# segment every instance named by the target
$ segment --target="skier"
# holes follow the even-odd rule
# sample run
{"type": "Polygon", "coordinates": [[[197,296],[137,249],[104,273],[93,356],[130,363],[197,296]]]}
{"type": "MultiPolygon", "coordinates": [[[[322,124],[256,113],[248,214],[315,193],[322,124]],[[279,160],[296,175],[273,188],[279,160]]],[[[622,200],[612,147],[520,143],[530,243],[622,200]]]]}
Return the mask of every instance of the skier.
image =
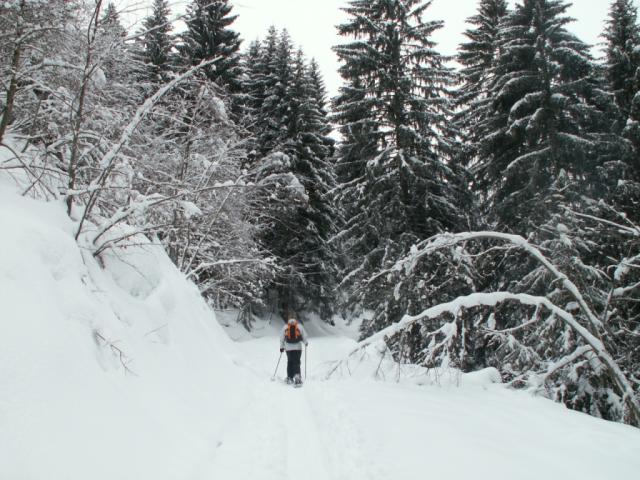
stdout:
{"type": "Polygon", "coordinates": [[[308,347],[308,336],[303,326],[296,320],[295,316],[290,316],[288,322],[283,329],[280,338],[280,353],[286,351],[287,357],[287,383],[292,383],[299,386],[302,382],[300,371],[300,365],[302,350],[302,344],[308,347]]]}

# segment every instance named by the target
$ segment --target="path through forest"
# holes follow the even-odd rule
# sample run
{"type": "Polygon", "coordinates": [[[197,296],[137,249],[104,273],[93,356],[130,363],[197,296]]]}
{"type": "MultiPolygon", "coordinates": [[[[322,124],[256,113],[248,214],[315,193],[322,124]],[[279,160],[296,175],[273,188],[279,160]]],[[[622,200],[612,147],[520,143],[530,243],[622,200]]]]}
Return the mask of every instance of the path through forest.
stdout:
{"type": "Polygon", "coordinates": [[[303,388],[295,389],[281,382],[286,370],[284,355],[275,382],[270,381],[278,358],[277,326],[266,325],[257,338],[237,342],[239,352],[236,363],[248,372],[245,396],[219,436],[210,458],[206,459],[194,478],[284,480],[288,479],[331,480],[413,480],[419,478],[455,479],[484,478],[495,480],[572,478],[591,479],[613,478],[632,479],[640,469],[640,430],[570,411],[558,404],[476,379],[431,386],[379,381],[349,375],[325,380],[329,362],[342,357],[355,346],[354,340],[326,329],[309,327],[311,339],[308,354],[308,378],[303,388]]]}

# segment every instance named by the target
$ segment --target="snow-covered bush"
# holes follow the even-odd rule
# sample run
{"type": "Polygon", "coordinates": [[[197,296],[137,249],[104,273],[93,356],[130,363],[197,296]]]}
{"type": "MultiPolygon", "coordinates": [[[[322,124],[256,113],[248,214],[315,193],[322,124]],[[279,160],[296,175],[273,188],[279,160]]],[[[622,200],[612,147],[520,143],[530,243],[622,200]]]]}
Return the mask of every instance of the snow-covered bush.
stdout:
{"type": "MultiPolygon", "coordinates": [[[[566,224],[556,223],[557,240],[547,240],[541,248],[519,236],[487,231],[439,235],[423,242],[392,268],[378,275],[410,275],[421,262],[429,262],[435,252],[479,241],[490,241],[492,246],[474,257],[501,251],[507,257],[522,260],[521,253],[535,263],[518,288],[529,287],[530,292],[509,290],[510,284],[491,291],[473,293],[428,308],[416,314],[406,314],[401,321],[363,340],[365,346],[383,338],[393,348],[395,357],[401,360],[408,342],[418,343],[409,351],[427,367],[473,364],[477,368],[491,366],[498,368],[512,385],[532,387],[571,407],[594,415],[638,425],[640,421],[640,403],[637,355],[638,336],[634,319],[626,315],[638,306],[628,294],[640,287],[636,272],[628,277],[629,269],[637,269],[639,227],[567,211],[567,217],[592,221],[597,225],[613,227],[636,240],[625,243],[637,253],[612,262],[613,276],[609,277],[597,267],[589,267],[582,263],[577,250],[570,250],[573,255],[562,254],[557,241],[569,248],[571,233],[566,224]],[[569,269],[569,263],[577,264],[568,274],[558,264],[569,269]],[[473,349],[466,349],[468,340],[475,344],[473,349]]],[[[471,259],[469,252],[463,249],[458,253],[471,259]]]]}
{"type": "Polygon", "coordinates": [[[251,190],[240,167],[244,155],[241,136],[225,108],[226,92],[198,74],[201,69],[219,60],[211,58],[191,68],[187,67],[167,77],[167,83],[150,84],[144,70],[152,67],[140,61],[139,45],[128,40],[112,3],[54,2],[49,13],[28,1],[9,7],[0,25],[7,35],[0,48],[10,53],[11,39],[26,33],[30,41],[15,47],[19,69],[3,63],[1,74],[6,85],[12,83],[13,74],[25,79],[11,95],[12,113],[7,109],[2,119],[12,135],[26,138],[25,152],[14,151],[12,160],[1,168],[24,168],[34,185],[24,188],[33,194],[65,199],[70,217],[76,222],[76,238],[98,258],[110,250],[126,244],[140,232],[161,242],[182,272],[195,281],[212,304],[224,306],[258,302],[271,271],[263,251],[256,244],[249,197],[251,190]],[[113,234],[123,222],[135,228],[120,235],[113,234]],[[37,36],[41,28],[47,35],[37,36]]]}

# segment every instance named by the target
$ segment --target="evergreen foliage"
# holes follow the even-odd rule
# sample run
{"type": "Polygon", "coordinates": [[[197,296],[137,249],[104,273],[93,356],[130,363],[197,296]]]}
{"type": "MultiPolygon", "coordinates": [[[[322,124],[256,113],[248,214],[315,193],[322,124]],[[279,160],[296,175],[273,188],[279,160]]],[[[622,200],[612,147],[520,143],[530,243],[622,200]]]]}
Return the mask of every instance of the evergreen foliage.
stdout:
{"type": "Polygon", "coordinates": [[[335,211],[327,195],[334,183],[331,161],[334,141],[329,137],[331,130],[325,109],[326,95],[321,75],[315,63],[308,64],[301,49],[294,53],[294,46],[287,31],[279,32],[271,27],[264,41],[253,45],[248,53],[253,61],[247,65],[247,92],[250,99],[249,109],[255,116],[252,121],[256,147],[252,166],[256,181],[264,187],[264,194],[257,199],[265,212],[258,222],[264,247],[277,258],[280,271],[272,288],[278,298],[278,307],[281,312],[307,310],[317,312],[322,318],[329,319],[333,309],[333,288],[335,281],[335,254],[328,241],[334,230],[335,211]]]}
{"type": "Polygon", "coordinates": [[[337,27],[341,35],[354,37],[354,41],[334,47],[342,63],[340,71],[346,83],[335,103],[336,117],[346,138],[341,151],[346,156],[337,160],[338,174],[347,181],[340,186],[338,197],[342,202],[353,202],[352,212],[340,237],[350,259],[342,286],[350,286],[353,300],[363,307],[377,310],[374,319],[364,327],[366,334],[397,320],[409,304],[417,308],[423,295],[412,289],[404,296],[394,295],[393,287],[382,280],[374,284],[364,283],[372,274],[406,252],[413,244],[438,232],[456,230],[460,226],[462,217],[459,207],[460,175],[450,160],[454,152],[456,135],[448,121],[450,102],[449,88],[454,82],[453,72],[444,66],[444,58],[436,51],[431,35],[443,25],[441,21],[423,21],[430,3],[414,0],[396,1],[378,0],[370,2],[355,0],[343,9],[349,16],[349,21],[337,27]]]}
{"type": "Polygon", "coordinates": [[[554,180],[564,171],[586,191],[593,193],[598,187],[598,169],[617,146],[618,137],[608,135],[610,114],[615,110],[597,78],[593,60],[586,45],[566,30],[570,19],[564,15],[569,5],[561,0],[526,0],[505,18],[499,46],[500,53],[495,70],[495,78],[489,91],[494,104],[480,127],[482,161],[476,167],[474,177],[490,212],[490,219],[497,222],[498,228],[528,234],[534,226],[545,221],[545,203],[554,180]]]}
{"type": "Polygon", "coordinates": [[[637,73],[640,63],[640,26],[638,26],[637,9],[632,0],[615,0],[611,5],[603,37],[605,41],[605,65],[606,77],[610,90],[614,93],[618,107],[619,107],[624,121],[629,117],[633,99],[639,88],[637,73]]]}
{"type": "Polygon", "coordinates": [[[619,206],[636,219],[640,218],[634,213],[640,200],[640,164],[638,155],[640,151],[640,39],[640,27],[638,23],[637,8],[631,0],[615,0],[611,6],[604,33],[606,58],[604,68],[609,90],[614,94],[620,113],[619,119],[614,125],[618,131],[622,128],[624,136],[632,142],[635,151],[621,160],[616,166],[618,171],[611,173],[620,183],[624,183],[624,188],[617,194],[619,206]]]}
{"type": "Polygon", "coordinates": [[[239,51],[241,42],[238,33],[230,28],[237,16],[231,14],[233,8],[228,0],[194,0],[188,5],[185,20],[188,30],[181,35],[181,42],[178,47],[183,64],[187,66],[194,66],[205,60],[218,59],[213,65],[205,68],[205,74],[209,80],[225,87],[231,93],[237,93],[240,88],[240,55],[239,51]]]}
{"type": "Polygon", "coordinates": [[[461,130],[464,140],[462,159],[467,165],[478,160],[479,143],[482,138],[482,132],[476,127],[491,115],[492,98],[490,97],[489,90],[495,78],[495,70],[500,50],[499,42],[500,26],[508,12],[507,0],[481,0],[477,14],[467,19],[467,23],[474,27],[468,29],[463,33],[469,41],[460,45],[457,59],[461,66],[460,75],[461,85],[456,94],[456,105],[458,109],[455,119],[461,130]]]}
{"type": "Polygon", "coordinates": [[[154,0],[152,14],[145,18],[143,22],[143,29],[140,41],[143,49],[142,61],[146,67],[148,78],[154,83],[161,83],[167,81],[171,69],[172,53],[174,45],[174,41],[171,35],[172,27],[169,17],[170,12],[169,7],[168,0],[154,0]]]}

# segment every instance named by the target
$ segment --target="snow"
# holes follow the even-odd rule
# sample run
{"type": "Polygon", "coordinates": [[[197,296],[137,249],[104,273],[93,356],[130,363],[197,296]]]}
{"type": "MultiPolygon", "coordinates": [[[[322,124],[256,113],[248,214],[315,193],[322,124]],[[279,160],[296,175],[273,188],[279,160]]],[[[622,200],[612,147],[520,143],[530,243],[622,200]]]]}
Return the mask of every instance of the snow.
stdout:
{"type": "Polygon", "coordinates": [[[348,366],[326,378],[331,370],[357,348],[358,321],[347,323],[336,317],[334,327],[303,314],[311,342],[303,357],[304,387],[296,390],[282,383],[286,360],[280,360],[276,381],[270,381],[279,357],[277,336],[283,323],[277,315],[256,322],[251,333],[236,324],[237,312],[212,312],[158,246],[147,244],[107,250],[99,263],[74,236],[77,226],[67,217],[63,201],[42,202],[20,196],[13,181],[0,173],[0,422],[0,478],[10,480],[196,480],[221,479],[398,480],[422,478],[486,479],[635,478],[640,470],[640,430],[573,412],[546,399],[506,388],[495,368],[467,374],[451,370],[430,370],[409,366],[398,367],[388,356],[380,363],[380,344],[370,345],[363,355],[349,357],[348,366]]]}
{"type": "MultiPolygon", "coordinates": [[[[251,406],[245,412],[247,416],[218,451],[219,458],[208,472],[212,478],[238,479],[253,478],[271,480],[291,478],[324,479],[376,479],[413,480],[424,477],[453,480],[475,478],[498,480],[579,478],[584,479],[635,478],[640,461],[636,453],[640,447],[640,431],[634,428],[593,418],[523,391],[512,391],[501,384],[498,370],[489,369],[465,375],[442,371],[437,382],[419,383],[409,378],[396,383],[394,376],[378,382],[371,375],[377,359],[352,364],[354,374],[324,379],[335,359],[347,354],[355,345],[355,341],[337,334],[342,327],[318,329],[311,324],[307,380],[303,389],[293,389],[279,382],[268,382],[278,359],[276,334],[281,324],[280,318],[257,325],[255,332],[240,335],[231,318],[229,330],[238,341],[245,364],[256,375],[251,406]],[[246,452],[252,452],[249,462],[246,452]]],[[[283,377],[284,366],[281,362],[278,376],[283,377]]]]}
{"type": "Polygon", "coordinates": [[[232,373],[232,346],[194,286],[185,281],[158,247],[129,247],[124,254],[105,257],[105,270],[79,248],[73,237],[75,230],[60,201],[45,203],[18,196],[7,178],[0,180],[0,360],[0,426],[0,477],[4,479],[184,479],[220,436],[227,411],[235,405],[237,394],[242,391],[241,372],[232,373]]]}
{"type": "Polygon", "coordinates": [[[97,67],[94,71],[91,77],[95,87],[99,88],[103,88],[107,85],[107,81],[106,76],[104,72],[101,68],[97,67]]]}
{"type": "Polygon", "coordinates": [[[184,200],[180,202],[180,203],[185,214],[186,218],[190,218],[194,216],[201,216],[202,212],[198,206],[194,203],[189,201],[184,201],[184,200]]]}

